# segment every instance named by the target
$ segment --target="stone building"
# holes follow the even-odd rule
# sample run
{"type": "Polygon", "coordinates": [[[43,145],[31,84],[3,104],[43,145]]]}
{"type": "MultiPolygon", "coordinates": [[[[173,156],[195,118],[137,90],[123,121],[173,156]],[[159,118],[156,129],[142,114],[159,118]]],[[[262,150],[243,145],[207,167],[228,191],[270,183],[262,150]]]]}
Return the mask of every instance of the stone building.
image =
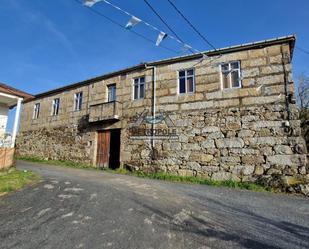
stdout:
{"type": "Polygon", "coordinates": [[[86,163],[94,166],[115,168],[122,167],[144,171],[162,171],[182,175],[198,175],[220,180],[229,179],[248,181],[255,181],[261,175],[308,175],[309,171],[306,165],[306,146],[301,134],[299,117],[294,98],[294,91],[291,70],[291,63],[295,41],[294,35],[209,51],[202,54],[196,54],[162,60],[138,65],[36,95],[34,99],[24,105],[18,140],[18,153],[22,156],[33,156],[48,159],[67,160],[86,163]]]}

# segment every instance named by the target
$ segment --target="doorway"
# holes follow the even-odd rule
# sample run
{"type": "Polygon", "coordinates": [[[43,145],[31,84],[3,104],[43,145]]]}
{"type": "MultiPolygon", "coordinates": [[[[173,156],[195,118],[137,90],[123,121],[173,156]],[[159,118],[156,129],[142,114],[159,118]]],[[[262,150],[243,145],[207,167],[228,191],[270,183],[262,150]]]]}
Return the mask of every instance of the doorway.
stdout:
{"type": "Polygon", "coordinates": [[[120,129],[112,129],[114,130],[110,130],[98,131],[97,150],[97,166],[101,168],[107,168],[114,169],[119,168],[120,164],[120,129]]]}

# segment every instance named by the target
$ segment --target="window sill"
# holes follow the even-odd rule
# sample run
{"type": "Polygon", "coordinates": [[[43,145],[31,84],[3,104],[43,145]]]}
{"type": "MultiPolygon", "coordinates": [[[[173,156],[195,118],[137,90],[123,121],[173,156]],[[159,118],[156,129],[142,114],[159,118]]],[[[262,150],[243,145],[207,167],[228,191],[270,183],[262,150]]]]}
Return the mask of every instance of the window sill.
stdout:
{"type": "Polygon", "coordinates": [[[195,92],[190,92],[186,93],[178,93],[178,96],[191,96],[195,94],[195,92]]]}
{"type": "Polygon", "coordinates": [[[227,92],[239,89],[243,88],[240,86],[239,87],[227,88],[221,89],[221,91],[226,92],[227,92]]]}
{"type": "Polygon", "coordinates": [[[133,101],[141,101],[146,99],[144,98],[140,98],[136,99],[133,99],[133,101]]]}

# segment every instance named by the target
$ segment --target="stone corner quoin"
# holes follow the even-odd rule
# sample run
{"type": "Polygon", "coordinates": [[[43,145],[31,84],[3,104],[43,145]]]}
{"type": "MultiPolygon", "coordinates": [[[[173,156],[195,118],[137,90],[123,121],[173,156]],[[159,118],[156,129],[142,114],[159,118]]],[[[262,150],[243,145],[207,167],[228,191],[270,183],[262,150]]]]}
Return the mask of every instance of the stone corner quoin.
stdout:
{"type": "MultiPolygon", "coordinates": [[[[36,99],[24,104],[17,144],[17,154],[21,156],[35,156],[44,158],[88,163],[97,166],[101,150],[102,137],[98,134],[102,131],[120,130],[120,145],[109,144],[111,154],[115,150],[119,150],[118,157],[120,167],[131,167],[135,170],[144,171],[163,171],[179,175],[202,176],[217,180],[256,181],[262,176],[280,175],[285,176],[308,176],[307,152],[305,142],[302,138],[298,110],[294,99],[294,85],[292,81],[291,61],[292,49],[291,40],[283,40],[274,44],[266,42],[257,46],[246,47],[233,51],[222,52],[220,57],[214,55],[212,60],[206,59],[200,62],[200,58],[172,60],[155,64],[156,68],[156,112],[163,110],[170,120],[177,135],[175,139],[157,139],[153,142],[149,139],[133,139],[130,128],[136,124],[138,119],[146,109],[151,117],[153,106],[153,68],[137,68],[97,78],[40,95],[36,99]],[[239,61],[241,87],[222,90],[222,72],[219,64],[239,61]],[[179,70],[194,68],[194,93],[179,94],[179,70]],[[134,101],[134,79],[145,76],[145,97],[134,101]],[[115,84],[117,105],[107,105],[110,84],[115,84]],[[81,110],[74,111],[74,94],[83,91],[81,110]],[[60,99],[59,114],[51,116],[52,104],[55,97],[60,99]],[[33,112],[35,103],[40,103],[40,112],[38,118],[33,119],[33,112]]],[[[142,129],[153,127],[143,119],[138,125],[142,129]]],[[[166,121],[155,125],[156,129],[169,129],[166,121]]],[[[112,131],[109,142],[114,140],[112,131]]],[[[108,168],[108,163],[103,165],[108,168]]]]}

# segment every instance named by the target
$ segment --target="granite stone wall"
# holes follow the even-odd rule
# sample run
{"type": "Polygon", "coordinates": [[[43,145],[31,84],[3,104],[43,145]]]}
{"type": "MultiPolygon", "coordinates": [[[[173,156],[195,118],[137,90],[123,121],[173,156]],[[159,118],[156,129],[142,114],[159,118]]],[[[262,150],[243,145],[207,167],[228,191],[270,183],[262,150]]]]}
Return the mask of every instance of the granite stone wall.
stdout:
{"type": "Polygon", "coordinates": [[[18,142],[16,146],[16,152],[18,156],[23,156],[36,157],[48,160],[61,160],[79,162],[89,164],[93,164],[93,159],[91,156],[92,134],[93,133],[79,131],[77,127],[58,126],[57,128],[42,128],[35,130],[20,133],[18,137],[18,142]]]}
{"type": "Polygon", "coordinates": [[[170,112],[169,116],[174,121],[178,140],[157,140],[154,147],[158,157],[153,161],[151,157],[153,148],[150,141],[133,141],[129,136],[125,142],[125,150],[130,157],[123,163],[134,170],[151,171],[163,171],[174,174],[190,176],[201,176],[218,180],[257,181],[261,175],[270,176],[274,174],[290,176],[305,176],[309,174],[306,156],[306,146],[301,134],[296,106],[291,106],[293,118],[288,123],[283,120],[286,115],[285,105],[281,104],[208,109],[202,111],[170,112]]]}

